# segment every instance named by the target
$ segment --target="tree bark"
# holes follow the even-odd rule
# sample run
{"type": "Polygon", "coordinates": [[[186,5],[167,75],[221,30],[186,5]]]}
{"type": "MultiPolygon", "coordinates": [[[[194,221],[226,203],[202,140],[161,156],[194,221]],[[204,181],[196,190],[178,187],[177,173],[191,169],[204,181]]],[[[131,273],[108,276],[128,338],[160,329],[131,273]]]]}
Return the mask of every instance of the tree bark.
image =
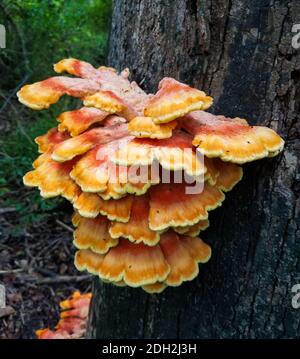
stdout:
{"type": "Polygon", "coordinates": [[[176,288],[169,288],[161,294],[151,296],[139,289],[121,288],[95,281],[89,329],[89,336],[95,338],[288,338],[300,336],[300,310],[292,307],[292,286],[300,282],[299,181],[299,142],[300,78],[300,52],[292,48],[292,24],[299,22],[300,6],[298,1],[253,0],[249,1],[237,0],[115,0],[114,4],[108,61],[109,65],[120,69],[130,67],[133,78],[147,90],[155,91],[159,80],[165,76],[171,76],[205,91],[214,97],[214,106],[209,111],[214,113],[245,118],[252,124],[266,125],[276,130],[286,141],[284,152],[274,159],[265,159],[244,166],[244,178],[227,197],[222,207],[210,213],[210,228],[201,234],[202,238],[212,246],[212,258],[208,264],[201,266],[199,278],[176,288]]]}

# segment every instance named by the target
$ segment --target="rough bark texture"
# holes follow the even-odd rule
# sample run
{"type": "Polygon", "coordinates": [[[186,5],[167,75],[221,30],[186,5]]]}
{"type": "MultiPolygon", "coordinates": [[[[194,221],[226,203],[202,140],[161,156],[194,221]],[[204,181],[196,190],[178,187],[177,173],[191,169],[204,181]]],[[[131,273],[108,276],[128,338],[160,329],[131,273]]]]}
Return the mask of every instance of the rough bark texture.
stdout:
{"type": "Polygon", "coordinates": [[[104,338],[288,338],[300,336],[300,310],[293,309],[291,287],[300,282],[299,179],[299,132],[300,86],[300,51],[292,48],[292,24],[299,22],[300,6],[299,1],[250,0],[186,0],[115,0],[114,7],[108,64],[121,69],[128,66],[131,70],[133,78],[144,85],[147,90],[155,91],[159,80],[164,76],[172,76],[206,91],[215,98],[215,104],[210,112],[248,118],[252,124],[268,125],[280,133],[286,141],[285,152],[273,159],[267,159],[244,166],[244,177],[241,183],[228,195],[222,208],[211,213],[211,227],[201,235],[212,247],[213,253],[211,261],[200,268],[200,274],[197,279],[178,288],[169,288],[161,295],[149,295],[138,289],[119,288],[95,281],[89,333],[91,337],[104,338]]]}

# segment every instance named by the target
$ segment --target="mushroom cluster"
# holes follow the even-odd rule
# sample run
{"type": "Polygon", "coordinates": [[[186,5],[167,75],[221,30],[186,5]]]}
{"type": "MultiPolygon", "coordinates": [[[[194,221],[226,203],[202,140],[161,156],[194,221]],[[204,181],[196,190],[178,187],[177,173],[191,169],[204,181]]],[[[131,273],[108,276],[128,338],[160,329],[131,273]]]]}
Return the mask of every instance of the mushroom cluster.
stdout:
{"type": "Polygon", "coordinates": [[[19,101],[35,110],[45,109],[57,102],[65,94],[81,99],[83,104],[81,108],[65,112],[58,116],[59,125],[36,139],[41,154],[33,163],[34,170],[24,176],[25,185],[39,188],[42,197],[62,196],[73,204],[74,244],[78,250],[75,256],[75,266],[81,271],[86,270],[100,277],[103,281],[122,286],[140,287],[150,293],[161,292],[168,286],[177,286],[198,276],[198,264],[207,262],[211,255],[211,248],[198,237],[200,232],[208,227],[208,212],[220,206],[225,197],[224,193],[231,190],[242,177],[242,169],[239,165],[253,160],[277,155],[283,148],[284,142],[273,130],[266,127],[250,126],[245,119],[218,116],[205,112],[212,104],[213,100],[203,92],[170,78],[162,79],[156,94],[147,94],[134,82],[130,82],[128,68],[118,74],[115,69],[107,67],[96,68],[85,62],[74,59],[65,59],[55,65],[54,70],[58,73],[66,72],[76,77],[57,76],[23,87],[18,94],[19,101]]]}
{"type": "Polygon", "coordinates": [[[81,294],[79,291],[76,291],[67,299],[60,302],[60,319],[54,330],[48,328],[36,330],[37,339],[79,339],[84,337],[86,333],[87,321],[92,294],[90,293],[81,294]]]}

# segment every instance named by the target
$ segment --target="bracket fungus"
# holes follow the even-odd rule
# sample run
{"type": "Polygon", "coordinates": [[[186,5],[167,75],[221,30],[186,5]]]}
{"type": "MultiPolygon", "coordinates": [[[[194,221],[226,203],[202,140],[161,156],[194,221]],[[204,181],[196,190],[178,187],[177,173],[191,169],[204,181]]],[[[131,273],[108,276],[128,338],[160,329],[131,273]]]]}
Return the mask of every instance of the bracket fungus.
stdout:
{"type": "Polygon", "coordinates": [[[249,125],[247,120],[214,115],[205,111],[212,105],[213,99],[203,92],[170,78],[163,78],[156,94],[147,94],[134,82],[129,81],[129,70],[125,69],[120,73],[109,67],[96,68],[85,62],[74,59],[64,59],[53,67],[57,73],[65,72],[76,77],[57,76],[22,88],[18,93],[19,101],[35,110],[46,109],[66,94],[80,99],[82,103],[79,109],[66,111],[57,117],[59,126],[36,138],[40,154],[33,164],[34,169],[24,176],[24,183],[29,186],[38,187],[42,197],[64,196],[73,205],[75,212],[72,221],[74,226],[75,266],[80,270],[86,270],[107,282],[120,286],[140,287],[149,293],[159,293],[169,286],[178,286],[185,281],[190,281],[198,275],[198,264],[208,262],[212,249],[197,236],[209,226],[208,213],[222,204],[226,194],[243,178],[241,164],[262,158],[275,156],[283,149],[284,141],[270,128],[249,125]]]}
{"type": "Polygon", "coordinates": [[[76,291],[67,299],[60,302],[60,319],[54,330],[48,328],[36,330],[36,334],[38,339],[80,339],[84,337],[86,333],[87,321],[89,310],[90,302],[92,297],[91,293],[82,294],[78,291],[76,291]]]}

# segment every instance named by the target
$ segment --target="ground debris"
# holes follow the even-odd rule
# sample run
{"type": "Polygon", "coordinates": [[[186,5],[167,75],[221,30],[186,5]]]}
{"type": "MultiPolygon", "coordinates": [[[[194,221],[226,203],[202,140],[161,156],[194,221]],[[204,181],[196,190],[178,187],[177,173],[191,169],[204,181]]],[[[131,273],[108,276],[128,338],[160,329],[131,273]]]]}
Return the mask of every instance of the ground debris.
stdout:
{"type": "Polygon", "coordinates": [[[30,226],[17,236],[10,236],[11,229],[17,225],[17,214],[13,212],[8,212],[0,216],[0,284],[5,285],[6,297],[6,307],[0,310],[0,339],[35,338],[35,331],[40,328],[55,327],[59,313],[59,302],[77,290],[84,292],[91,291],[91,281],[90,276],[78,272],[74,266],[73,261],[75,249],[72,245],[72,234],[70,230],[69,213],[61,213],[59,218],[62,223],[66,224],[65,228],[54,220],[49,219],[30,226]]]}

